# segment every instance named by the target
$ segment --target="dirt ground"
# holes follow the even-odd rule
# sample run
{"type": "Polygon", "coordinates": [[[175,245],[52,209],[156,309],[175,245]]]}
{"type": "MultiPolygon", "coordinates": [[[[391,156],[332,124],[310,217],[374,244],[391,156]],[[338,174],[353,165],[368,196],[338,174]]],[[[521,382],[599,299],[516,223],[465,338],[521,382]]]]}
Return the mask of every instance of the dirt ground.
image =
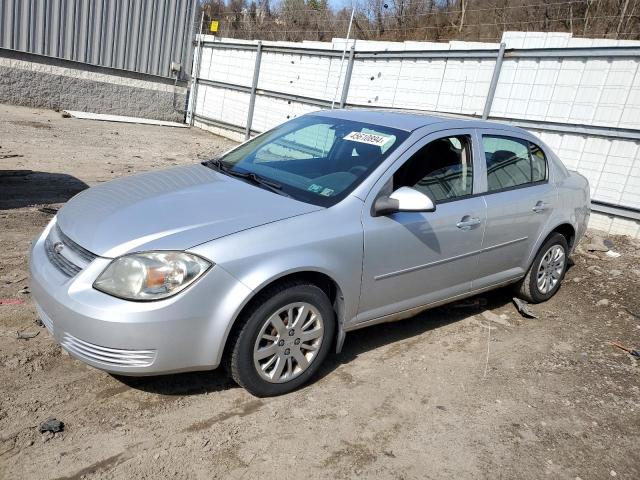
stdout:
{"type": "Polygon", "coordinates": [[[619,258],[585,250],[583,241],[559,293],[549,302],[531,307],[538,319],[524,319],[512,305],[510,291],[502,290],[434,310],[402,322],[377,326],[348,335],[343,353],[329,359],[315,382],[289,396],[258,400],[230,382],[221,371],[136,379],[113,377],[70,358],[35,321],[37,316],[28,294],[27,255],[30,242],[51,217],[50,211],[84,187],[134,172],[192,162],[228,148],[232,143],[198,130],[96,122],[62,118],[59,113],[0,105],[0,410],[0,478],[80,479],[85,478],[324,478],[441,479],[449,478],[564,479],[640,478],[640,361],[608,344],[613,340],[640,348],[640,242],[610,236],[619,258]],[[39,434],[38,425],[50,416],[66,423],[62,433],[39,434]],[[16,338],[16,332],[39,335],[28,340],[16,338]]]}

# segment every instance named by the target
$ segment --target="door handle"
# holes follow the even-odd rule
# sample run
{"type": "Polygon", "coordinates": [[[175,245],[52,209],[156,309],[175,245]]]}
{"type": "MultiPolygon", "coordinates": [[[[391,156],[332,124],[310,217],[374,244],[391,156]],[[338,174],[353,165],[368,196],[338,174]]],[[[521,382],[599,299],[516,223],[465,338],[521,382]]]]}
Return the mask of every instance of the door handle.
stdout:
{"type": "Polygon", "coordinates": [[[481,222],[480,218],[474,217],[464,216],[456,225],[456,227],[462,230],[469,230],[474,226],[479,225],[481,222]]]}
{"type": "Polygon", "coordinates": [[[549,206],[549,204],[542,201],[538,201],[534,207],[532,208],[533,212],[537,213],[541,213],[545,211],[549,206]]]}

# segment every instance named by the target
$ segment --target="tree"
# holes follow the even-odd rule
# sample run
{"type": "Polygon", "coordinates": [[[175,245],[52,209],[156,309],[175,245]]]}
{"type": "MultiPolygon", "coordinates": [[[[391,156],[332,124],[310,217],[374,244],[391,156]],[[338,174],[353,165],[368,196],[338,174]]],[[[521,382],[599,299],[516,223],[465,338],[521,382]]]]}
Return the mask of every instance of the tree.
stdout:
{"type": "MultiPolygon", "coordinates": [[[[421,40],[444,41],[452,39],[490,41],[498,41],[505,30],[570,32],[581,36],[629,39],[640,39],[640,0],[577,0],[561,2],[538,0],[360,0],[355,12],[353,34],[359,38],[389,40],[421,40]]],[[[351,9],[346,6],[334,12],[325,0],[281,0],[277,8],[273,9],[268,0],[225,0],[205,0],[198,3],[205,15],[206,25],[212,19],[220,20],[220,35],[238,38],[259,38],[275,40],[329,40],[334,36],[345,36],[349,22],[351,9]]]]}

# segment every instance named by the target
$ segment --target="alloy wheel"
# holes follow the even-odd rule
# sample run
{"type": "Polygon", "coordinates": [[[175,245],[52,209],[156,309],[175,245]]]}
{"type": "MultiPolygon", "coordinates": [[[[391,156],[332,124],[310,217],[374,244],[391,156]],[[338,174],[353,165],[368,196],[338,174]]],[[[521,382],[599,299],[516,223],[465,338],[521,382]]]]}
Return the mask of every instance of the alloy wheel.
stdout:
{"type": "Polygon", "coordinates": [[[565,265],[565,253],[564,248],[560,245],[553,245],[544,254],[540,262],[537,272],[537,286],[540,293],[544,295],[553,290],[561,279],[565,265]]]}
{"type": "Polygon", "coordinates": [[[317,308],[306,302],[297,302],[286,305],[275,312],[265,321],[260,330],[254,346],[253,357],[255,367],[260,377],[271,383],[282,383],[287,382],[297,377],[307,370],[316,357],[322,343],[324,334],[324,328],[323,319],[317,308]]]}

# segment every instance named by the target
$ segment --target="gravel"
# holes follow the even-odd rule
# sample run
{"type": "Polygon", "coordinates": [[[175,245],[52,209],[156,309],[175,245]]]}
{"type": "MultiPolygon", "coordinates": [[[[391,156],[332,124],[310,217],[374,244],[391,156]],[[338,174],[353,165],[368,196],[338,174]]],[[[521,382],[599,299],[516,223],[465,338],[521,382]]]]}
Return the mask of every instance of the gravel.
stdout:
{"type": "Polygon", "coordinates": [[[35,173],[0,178],[0,298],[24,298],[24,303],[0,304],[0,478],[186,478],[374,478],[378,479],[471,478],[605,478],[640,479],[639,423],[640,363],[609,344],[613,339],[636,349],[640,338],[638,282],[640,273],[640,244],[623,237],[610,237],[620,258],[607,258],[602,252],[577,253],[560,292],[547,303],[532,306],[539,319],[532,321],[518,315],[508,288],[489,293],[460,307],[444,306],[406,320],[348,334],[342,354],[331,357],[314,383],[287,396],[267,399],[253,398],[218,371],[145,378],[115,377],[83,365],[63,352],[46,331],[26,342],[15,339],[15,332],[35,327],[36,312],[28,293],[17,293],[28,287],[27,258],[30,241],[52,218],[48,208],[57,208],[78,190],[118,176],[211,158],[233,144],[203,131],[65,119],[51,111],[0,106],[0,153],[22,156],[0,159],[0,170],[31,170],[35,173]],[[64,419],[64,432],[38,434],[38,424],[49,417],[64,419]],[[606,298],[610,303],[594,308],[595,303],[606,298]]]}

